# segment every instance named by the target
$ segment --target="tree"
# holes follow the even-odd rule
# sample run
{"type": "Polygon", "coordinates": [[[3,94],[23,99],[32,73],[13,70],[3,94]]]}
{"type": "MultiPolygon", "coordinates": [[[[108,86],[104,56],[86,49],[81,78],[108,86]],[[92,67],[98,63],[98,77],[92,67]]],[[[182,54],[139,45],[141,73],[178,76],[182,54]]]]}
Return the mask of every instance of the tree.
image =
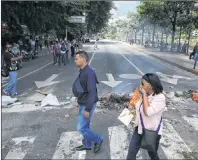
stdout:
{"type": "Polygon", "coordinates": [[[173,49],[175,37],[176,27],[178,24],[180,18],[189,16],[191,8],[194,7],[195,2],[193,1],[164,1],[163,4],[163,10],[166,15],[167,16],[169,21],[172,26],[172,35],[171,46],[171,50],[173,49]]]}
{"type": "Polygon", "coordinates": [[[87,25],[87,29],[88,33],[96,33],[98,32],[107,25],[107,23],[111,16],[110,11],[111,10],[113,6],[113,2],[109,1],[90,1],[89,4],[86,9],[87,9],[87,15],[86,19],[87,25]]]}
{"type": "Polygon", "coordinates": [[[54,29],[59,34],[64,34],[66,26],[72,32],[77,32],[81,34],[86,32],[86,26],[88,30],[95,33],[99,32],[106,24],[110,16],[110,11],[113,6],[113,2],[99,1],[101,2],[79,1],[21,1],[2,1],[2,21],[8,25],[10,33],[14,32],[22,34],[22,25],[26,25],[30,31],[32,35],[40,34],[43,33],[47,33],[54,29]],[[68,18],[73,15],[79,16],[83,16],[85,14],[87,15],[86,20],[86,24],[72,24],[68,22],[68,18]],[[95,12],[98,11],[100,12],[95,12]]]}
{"type": "MultiPolygon", "coordinates": [[[[163,17],[165,17],[163,12],[162,11],[162,6],[160,1],[142,1],[139,7],[138,8],[138,12],[141,18],[139,19],[145,20],[147,24],[152,24],[153,26],[153,30],[152,39],[153,43],[155,41],[155,37],[156,27],[157,25],[161,26],[160,25],[164,24],[165,18],[163,17]]],[[[153,44],[154,46],[154,43],[153,44]]]]}

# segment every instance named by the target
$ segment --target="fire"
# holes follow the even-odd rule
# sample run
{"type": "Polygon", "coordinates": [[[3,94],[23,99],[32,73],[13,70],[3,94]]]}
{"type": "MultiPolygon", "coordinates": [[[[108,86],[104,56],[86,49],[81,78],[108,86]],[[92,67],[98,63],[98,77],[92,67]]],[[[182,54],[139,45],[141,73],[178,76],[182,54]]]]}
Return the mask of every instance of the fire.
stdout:
{"type": "Polygon", "coordinates": [[[139,100],[140,99],[139,94],[138,88],[136,88],[131,97],[131,99],[128,105],[129,106],[133,106],[134,108],[136,104],[139,100]]]}
{"type": "Polygon", "coordinates": [[[198,102],[198,93],[193,92],[192,95],[192,99],[197,102],[198,102]]]}

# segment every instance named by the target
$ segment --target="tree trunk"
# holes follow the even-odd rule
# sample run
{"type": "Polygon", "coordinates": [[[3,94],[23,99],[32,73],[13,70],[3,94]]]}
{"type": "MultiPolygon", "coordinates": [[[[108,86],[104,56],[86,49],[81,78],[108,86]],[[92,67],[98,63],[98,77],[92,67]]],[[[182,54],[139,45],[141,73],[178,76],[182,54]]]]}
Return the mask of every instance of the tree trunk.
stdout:
{"type": "Polygon", "coordinates": [[[152,47],[154,47],[155,36],[155,32],[156,24],[154,24],[153,27],[153,32],[152,43],[152,47]]]}
{"type": "Polygon", "coordinates": [[[126,36],[126,42],[128,42],[128,35],[129,33],[127,31],[126,36]]]}
{"type": "Polygon", "coordinates": [[[142,45],[144,45],[144,34],[145,30],[143,25],[142,34],[142,45]]]}
{"type": "Polygon", "coordinates": [[[175,36],[176,28],[176,21],[177,13],[175,13],[174,16],[174,21],[172,23],[172,34],[171,47],[171,51],[173,51],[174,45],[175,36]]]}
{"type": "Polygon", "coordinates": [[[160,45],[160,51],[163,51],[163,45],[164,45],[163,41],[163,37],[164,33],[162,29],[161,37],[161,41],[159,47],[160,45]]]}
{"type": "Polygon", "coordinates": [[[166,32],[166,43],[168,43],[168,34],[166,32]]]}
{"type": "Polygon", "coordinates": [[[137,33],[137,32],[135,32],[135,43],[136,45],[137,33]]]}
{"type": "Polygon", "coordinates": [[[189,48],[191,35],[192,29],[192,28],[191,26],[189,30],[188,41],[187,50],[185,54],[187,54],[188,56],[189,52],[189,48]]]}
{"type": "Polygon", "coordinates": [[[182,27],[180,25],[180,29],[179,38],[179,46],[181,46],[181,33],[182,27]]]}
{"type": "Polygon", "coordinates": [[[171,51],[173,51],[174,45],[175,36],[175,32],[176,28],[174,24],[172,32],[172,34],[171,47],[171,51]]]}

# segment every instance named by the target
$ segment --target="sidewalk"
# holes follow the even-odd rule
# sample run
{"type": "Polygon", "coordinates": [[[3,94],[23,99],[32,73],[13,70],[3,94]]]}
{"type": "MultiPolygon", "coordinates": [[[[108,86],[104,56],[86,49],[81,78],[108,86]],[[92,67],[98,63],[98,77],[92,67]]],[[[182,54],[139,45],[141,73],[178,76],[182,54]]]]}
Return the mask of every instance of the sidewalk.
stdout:
{"type": "Polygon", "coordinates": [[[136,45],[137,44],[131,45],[126,42],[120,42],[125,45],[126,45],[135,50],[142,52],[151,56],[158,59],[175,66],[185,70],[194,74],[198,75],[198,65],[195,71],[193,68],[194,64],[194,60],[190,60],[188,56],[183,54],[177,53],[164,52],[160,52],[159,49],[155,48],[145,48],[144,46],[136,45]]]}

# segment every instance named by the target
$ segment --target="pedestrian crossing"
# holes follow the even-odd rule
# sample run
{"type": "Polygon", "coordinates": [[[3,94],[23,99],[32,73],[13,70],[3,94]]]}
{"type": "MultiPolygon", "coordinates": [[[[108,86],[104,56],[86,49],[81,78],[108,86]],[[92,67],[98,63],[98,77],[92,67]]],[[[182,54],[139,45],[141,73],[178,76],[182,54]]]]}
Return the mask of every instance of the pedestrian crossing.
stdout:
{"type": "MultiPolygon", "coordinates": [[[[188,145],[186,144],[184,139],[182,139],[180,135],[174,128],[168,120],[164,120],[163,131],[163,135],[160,141],[159,151],[158,151],[159,155],[165,155],[165,157],[159,157],[162,159],[185,159],[184,153],[192,153],[192,151],[188,145]],[[164,152],[160,154],[159,152],[164,152]]],[[[103,143],[103,145],[109,145],[104,147],[109,149],[109,157],[105,157],[108,159],[126,159],[130,142],[134,127],[133,126],[127,127],[123,125],[118,125],[116,126],[112,126],[108,127],[108,142],[103,143]]],[[[49,153],[52,154],[51,160],[52,159],[89,159],[88,153],[93,151],[75,151],[75,147],[82,144],[82,136],[76,131],[70,131],[68,132],[62,132],[59,137],[55,148],[53,153],[49,153]]],[[[36,147],[36,134],[35,136],[23,137],[17,137],[13,138],[4,144],[2,148],[2,155],[4,155],[3,159],[28,159],[27,154],[31,152],[32,148],[36,147]]],[[[145,158],[146,151],[141,149],[137,155],[137,159],[149,159],[148,154],[145,158]]],[[[103,148],[100,151],[100,153],[105,152],[103,148]]]]}

